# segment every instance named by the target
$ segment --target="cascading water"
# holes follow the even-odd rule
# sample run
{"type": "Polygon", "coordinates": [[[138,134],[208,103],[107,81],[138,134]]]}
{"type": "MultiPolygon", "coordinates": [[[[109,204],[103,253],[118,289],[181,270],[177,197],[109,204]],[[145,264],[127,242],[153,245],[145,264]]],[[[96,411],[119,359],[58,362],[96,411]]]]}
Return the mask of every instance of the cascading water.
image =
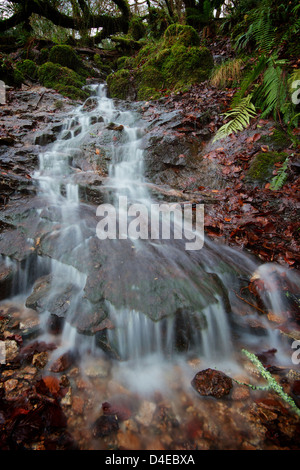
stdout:
{"type": "MultiPolygon", "coordinates": [[[[44,333],[47,338],[47,321],[57,306],[66,320],[61,339],[61,349],[77,349],[82,357],[86,351],[100,352],[97,344],[112,356],[138,364],[140,360],[155,355],[159,356],[158,362],[179,352],[195,354],[207,361],[231,361],[234,356],[234,342],[247,339],[247,327],[233,314],[231,306],[233,288],[239,289],[239,278],[248,277],[258,268],[257,263],[245,255],[230,248],[217,246],[206,239],[202,250],[186,251],[184,239],[139,238],[129,234],[128,225],[133,219],[134,214],[127,211],[130,206],[136,204],[143,205],[147,213],[159,219],[158,208],[144,179],[144,168],[142,144],[144,129],[133,112],[116,109],[113,100],[107,98],[104,85],[96,85],[93,98],[98,106],[89,112],[81,105],[65,123],[57,140],[50,149],[40,155],[40,166],[33,176],[39,184],[39,195],[47,201],[47,218],[54,214],[57,223],[53,225],[47,247],[51,252],[52,263],[47,262],[48,286],[39,312],[44,313],[44,333]],[[121,138],[117,146],[112,139],[110,146],[109,176],[99,190],[105,195],[103,202],[113,206],[118,220],[115,239],[98,240],[97,248],[104,253],[100,264],[95,261],[91,246],[96,243],[96,208],[81,200],[80,189],[76,181],[76,168],[72,167],[72,157],[79,152],[82,141],[91,130],[94,122],[100,122],[99,134],[112,124],[119,127],[121,138]],[[86,332],[81,320],[78,328],[78,311],[84,317],[85,308],[88,316],[99,318],[99,324],[106,318],[112,323],[103,335],[96,321],[92,334],[86,332]],[[96,294],[100,283],[102,291],[96,294]],[[232,335],[232,326],[237,328],[232,335]]],[[[268,289],[266,301],[273,310],[279,306],[283,310],[282,297],[276,290],[268,289]]],[[[139,222],[135,225],[136,234],[143,224],[144,214],[139,214],[139,222]]],[[[269,273],[260,267],[260,277],[268,279],[269,273]]],[[[257,340],[249,334],[249,344],[257,340]]],[[[267,339],[272,341],[273,336],[267,335],[267,339]]],[[[27,283],[21,290],[29,289],[27,283]]],[[[250,314],[256,315],[252,308],[250,314]]]]}
{"type": "MultiPolygon", "coordinates": [[[[162,449],[242,448],[249,445],[264,447],[265,420],[258,428],[253,413],[257,404],[244,389],[234,388],[228,400],[211,400],[196,394],[190,384],[197,371],[217,368],[234,379],[261,380],[247,371],[240,352],[243,347],[257,353],[277,349],[275,364],[281,371],[291,369],[291,344],[295,339],[280,328],[281,317],[288,314],[287,303],[300,279],[296,274],[274,264],[262,265],[246,253],[210,241],[190,225],[198,209],[184,202],[177,204],[172,216],[161,212],[159,191],[144,178],[143,138],[148,129],[134,106],[107,98],[104,85],[94,85],[91,99],[74,110],[64,123],[56,141],[40,155],[40,168],[32,175],[37,185],[37,193],[30,197],[20,225],[30,243],[27,251],[16,250],[18,257],[3,256],[0,261],[10,282],[10,292],[1,293],[1,307],[5,313],[13,312],[4,336],[12,343],[24,338],[25,360],[18,369],[6,371],[7,387],[13,387],[24,378],[26,388],[29,375],[35,373],[28,401],[34,404],[25,419],[36,413],[36,392],[41,386],[40,376],[54,375],[54,382],[47,377],[46,383],[60,390],[54,401],[47,395],[46,401],[56,414],[56,404],[60,404],[68,419],[68,430],[83,448],[162,449]],[[187,245],[193,243],[192,234],[202,247],[188,251],[187,245]],[[185,213],[189,222],[183,236],[179,237],[185,213]],[[36,342],[39,347],[28,367],[28,347],[36,352],[36,342]],[[258,290],[259,295],[251,297],[250,287],[258,290]],[[276,322],[269,322],[269,313],[275,317],[276,322]],[[116,412],[120,424],[116,434],[116,412]],[[111,406],[113,415],[103,413],[111,406]],[[98,426],[103,417],[104,429],[98,426]],[[93,423],[98,423],[94,434],[93,423]]],[[[263,409],[263,418],[269,412],[273,423],[273,411],[263,409]]]]}

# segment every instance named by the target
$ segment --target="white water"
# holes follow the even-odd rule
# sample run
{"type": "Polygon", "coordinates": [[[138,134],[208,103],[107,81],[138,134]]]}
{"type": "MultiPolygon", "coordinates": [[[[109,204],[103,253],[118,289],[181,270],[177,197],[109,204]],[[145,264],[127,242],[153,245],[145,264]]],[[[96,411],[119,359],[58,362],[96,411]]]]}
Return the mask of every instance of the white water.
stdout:
{"type": "MultiPolygon", "coordinates": [[[[112,158],[109,168],[109,176],[105,185],[110,194],[108,201],[118,207],[119,197],[126,196],[129,203],[142,203],[149,208],[153,202],[144,180],[144,165],[141,144],[143,129],[136,125],[136,116],[129,111],[121,111],[115,108],[113,100],[106,97],[105,87],[101,85],[94,90],[97,94],[98,106],[92,113],[84,112],[82,106],[76,109],[73,115],[68,119],[60,136],[50,149],[40,155],[40,167],[34,176],[39,183],[40,194],[46,198],[49,205],[60,209],[62,222],[56,238],[57,247],[64,246],[71,238],[76,250],[83,250],[87,259],[90,255],[86,241],[85,226],[79,215],[81,205],[78,185],[73,182],[72,178],[74,171],[69,165],[70,157],[80,150],[80,144],[86,133],[90,132],[90,115],[102,116],[105,125],[112,122],[124,126],[123,133],[124,143],[120,145],[111,144],[112,158]],[[66,132],[70,132],[71,136],[67,141],[63,138],[66,132]]],[[[149,264],[143,264],[142,271],[147,272],[149,265],[160,265],[176,278],[178,273],[184,287],[179,294],[194,299],[201,296],[201,278],[198,279],[197,263],[201,264],[205,273],[217,273],[226,289],[230,290],[235,269],[250,278],[252,273],[259,268],[260,279],[269,280],[269,271],[267,267],[259,267],[255,261],[232,248],[216,246],[206,240],[204,249],[200,253],[189,255],[185,252],[183,243],[162,243],[158,240],[142,241],[133,239],[128,241],[137,254],[141,252],[149,264]],[[223,268],[225,263],[233,269],[223,268]]],[[[120,307],[106,301],[109,316],[116,327],[108,332],[109,341],[115,345],[121,358],[128,360],[143,371],[143,364],[148,363],[151,357],[161,368],[163,358],[173,356],[178,326],[173,317],[167,317],[159,322],[155,322],[141,311],[130,308],[124,301],[124,305],[120,307]]],[[[205,364],[214,366],[218,363],[232,363],[234,359],[234,340],[228,314],[217,292],[207,305],[193,312],[195,319],[191,318],[190,311],[183,312],[180,325],[190,330],[191,344],[186,350],[202,358],[205,364]],[[200,329],[196,327],[198,319],[206,324],[200,329]]],[[[86,279],[86,273],[65,264],[60,259],[52,261],[51,269],[52,279],[50,300],[54,298],[63,282],[68,282],[78,287],[77,293],[71,300],[66,323],[61,338],[61,350],[78,349],[82,358],[86,352],[97,351],[93,336],[80,336],[70,322],[82,297],[86,279]]],[[[280,348],[280,335],[268,327],[267,322],[263,317],[262,321],[266,326],[269,333],[263,338],[265,349],[278,347],[283,358],[286,348],[280,348]]],[[[282,295],[271,287],[267,294],[266,303],[274,313],[283,311],[282,295]]],[[[126,286],[126,290],[143,295],[139,290],[139,271],[136,270],[136,282],[126,286]]],[[[251,345],[258,345],[262,340],[246,332],[241,335],[251,345]]],[[[46,329],[48,311],[46,307],[44,318],[44,324],[46,329]]],[[[249,314],[256,317],[255,311],[249,309],[249,314]]],[[[145,293],[145,303],[150,301],[145,293]]],[[[114,269],[118,273],[118,265],[114,269]]]]}

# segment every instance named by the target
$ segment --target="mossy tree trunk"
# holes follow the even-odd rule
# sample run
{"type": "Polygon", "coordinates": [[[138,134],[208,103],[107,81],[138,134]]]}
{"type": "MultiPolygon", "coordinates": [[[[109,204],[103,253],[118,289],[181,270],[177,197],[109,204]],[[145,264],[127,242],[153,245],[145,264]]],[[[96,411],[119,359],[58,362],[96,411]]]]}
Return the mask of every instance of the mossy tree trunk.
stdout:
{"type": "Polygon", "coordinates": [[[131,14],[127,0],[111,0],[117,6],[121,13],[119,16],[112,16],[105,14],[92,14],[90,9],[86,0],[74,0],[70,1],[73,12],[72,16],[64,13],[54,6],[50,0],[10,0],[16,7],[16,13],[7,19],[0,21],[0,32],[3,32],[21,23],[28,23],[30,16],[34,13],[49,20],[56,25],[81,32],[85,35],[91,28],[103,28],[98,38],[100,40],[109,35],[120,32],[127,33],[131,14]]]}

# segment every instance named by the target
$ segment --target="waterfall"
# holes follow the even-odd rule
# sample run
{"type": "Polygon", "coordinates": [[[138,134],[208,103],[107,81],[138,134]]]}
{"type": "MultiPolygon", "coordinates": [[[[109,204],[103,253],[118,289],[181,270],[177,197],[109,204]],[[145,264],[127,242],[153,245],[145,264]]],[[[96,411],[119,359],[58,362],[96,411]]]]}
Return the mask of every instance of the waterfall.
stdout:
{"type": "MultiPolygon", "coordinates": [[[[175,236],[171,239],[158,237],[134,237],[128,228],[134,217],[127,209],[136,204],[145,209],[139,216],[139,229],[143,224],[149,230],[149,219],[144,220],[148,213],[161,223],[160,207],[151,194],[145,181],[142,141],[145,130],[133,112],[116,108],[114,101],[106,96],[105,85],[95,85],[93,99],[97,101],[97,107],[88,112],[81,104],[65,122],[57,139],[45,152],[41,153],[39,169],[33,175],[39,186],[39,195],[45,202],[45,208],[59,214],[59,223],[53,226],[49,243],[53,259],[45,272],[50,273],[48,293],[43,304],[43,313],[46,317],[51,315],[55,302],[61,302],[66,321],[62,335],[62,344],[81,351],[95,350],[95,344],[105,345],[105,350],[124,360],[139,361],[154,354],[161,358],[170,357],[178,353],[195,354],[207,360],[231,360],[234,354],[234,343],[249,340],[249,344],[260,343],[243,323],[244,317],[239,317],[232,311],[231,302],[234,290],[241,288],[240,279],[249,278],[257,269],[266,285],[269,278],[269,269],[260,266],[252,257],[228,247],[221,247],[206,239],[202,249],[190,252],[186,250],[185,240],[175,236]],[[70,163],[74,154],[80,151],[80,146],[84,138],[91,130],[94,115],[101,120],[103,130],[113,123],[119,130],[121,136],[117,146],[111,139],[108,176],[99,189],[104,198],[104,202],[113,206],[118,222],[115,239],[104,239],[96,246],[105,253],[99,269],[90,248],[96,242],[96,209],[81,200],[79,186],[74,179],[76,172],[70,163]],[[114,325],[104,333],[95,326],[95,336],[77,331],[76,320],[85,310],[93,318],[102,315],[114,325]],[[93,286],[93,277],[105,286],[97,297],[87,286],[87,281],[93,286]],[[64,298],[64,286],[70,290],[72,296],[64,298]],[[95,221],[94,226],[87,223],[88,217],[95,221]],[[233,327],[237,327],[233,336],[233,327]]],[[[282,295],[277,289],[267,288],[264,301],[274,313],[284,310],[282,295]]],[[[19,285],[13,289],[25,292],[33,282],[20,272],[14,281],[19,285]]],[[[181,222],[175,215],[170,235],[174,235],[181,222]]],[[[257,312],[249,307],[248,314],[256,316],[257,312]]],[[[268,339],[272,344],[273,332],[267,333],[268,339]]],[[[296,275],[291,274],[291,281],[298,282],[296,275]]],[[[262,318],[262,322],[269,332],[266,319],[262,318]]],[[[23,266],[22,270],[29,271],[28,266],[23,266]]]]}

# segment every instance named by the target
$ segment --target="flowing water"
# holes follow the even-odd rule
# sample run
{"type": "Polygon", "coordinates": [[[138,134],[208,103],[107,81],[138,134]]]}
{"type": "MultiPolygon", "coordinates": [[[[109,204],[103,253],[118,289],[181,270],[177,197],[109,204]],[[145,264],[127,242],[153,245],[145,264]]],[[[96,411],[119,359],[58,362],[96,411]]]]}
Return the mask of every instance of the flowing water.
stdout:
{"type": "MultiPolygon", "coordinates": [[[[40,155],[40,166],[33,176],[39,185],[39,197],[45,201],[45,209],[55,216],[50,238],[51,256],[37,256],[35,269],[40,276],[50,273],[47,289],[40,309],[42,326],[41,339],[55,341],[59,348],[53,353],[52,362],[65,351],[76,351],[83,373],[91,357],[109,357],[112,362],[111,374],[113,378],[132,390],[146,396],[158,389],[164,390],[172,366],[180,367],[181,375],[188,386],[195,371],[188,368],[188,362],[197,358],[203,367],[217,367],[224,371],[241,371],[238,351],[245,346],[259,351],[277,348],[279,364],[285,364],[290,362],[290,343],[279,334],[257,310],[239,299],[237,295],[247,285],[254,271],[267,286],[264,296],[265,309],[279,315],[285,310],[285,295],[272,284],[272,276],[285,274],[291,283],[299,282],[295,275],[273,265],[259,265],[255,259],[232,248],[214,244],[204,237],[204,246],[198,250],[186,250],[187,239],[150,237],[148,215],[152,213],[153,220],[159,220],[157,203],[145,181],[142,142],[145,130],[137,113],[116,108],[113,100],[107,98],[104,84],[93,88],[98,107],[88,113],[81,105],[65,123],[60,136],[50,149],[40,155]],[[99,209],[83,200],[76,179],[77,172],[70,164],[73,155],[78,152],[85,136],[92,131],[91,116],[102,117],[102,131],[111,123],[123,126],[121,143],[110,142],[109,176],[98,190],[103,194],[103,204],[117,216],[116,235],[99,241],[102,232],[98,229],[99,209]],[[93,324],[89,331],[83,330],[81,317],[78,325],[78,311],[84,317],[85,308],[89,318],[103,312],[103,316],[98,323],[108,318],[112,326],[104,331],[93,324]],[[48,329],[49,320],[59,303],[60,313],[66,320],[60,336],[55,338],[48,329]],[[261,336],[256,335],[257,329],[248,326],[251,318],[262,325],[261,336]],[[137,237],[143,227],[145,237],[137,237]]],[[[24,294],[26,298],[31,294],[33,281],[29,274],[32,267],[24,266],[16,275],[12,296],[24,294]]],[[[171,236],[177,228],[175,223],[171,236]]],[[[197,234],[202,242],[202,233],[197,234]]]]}

